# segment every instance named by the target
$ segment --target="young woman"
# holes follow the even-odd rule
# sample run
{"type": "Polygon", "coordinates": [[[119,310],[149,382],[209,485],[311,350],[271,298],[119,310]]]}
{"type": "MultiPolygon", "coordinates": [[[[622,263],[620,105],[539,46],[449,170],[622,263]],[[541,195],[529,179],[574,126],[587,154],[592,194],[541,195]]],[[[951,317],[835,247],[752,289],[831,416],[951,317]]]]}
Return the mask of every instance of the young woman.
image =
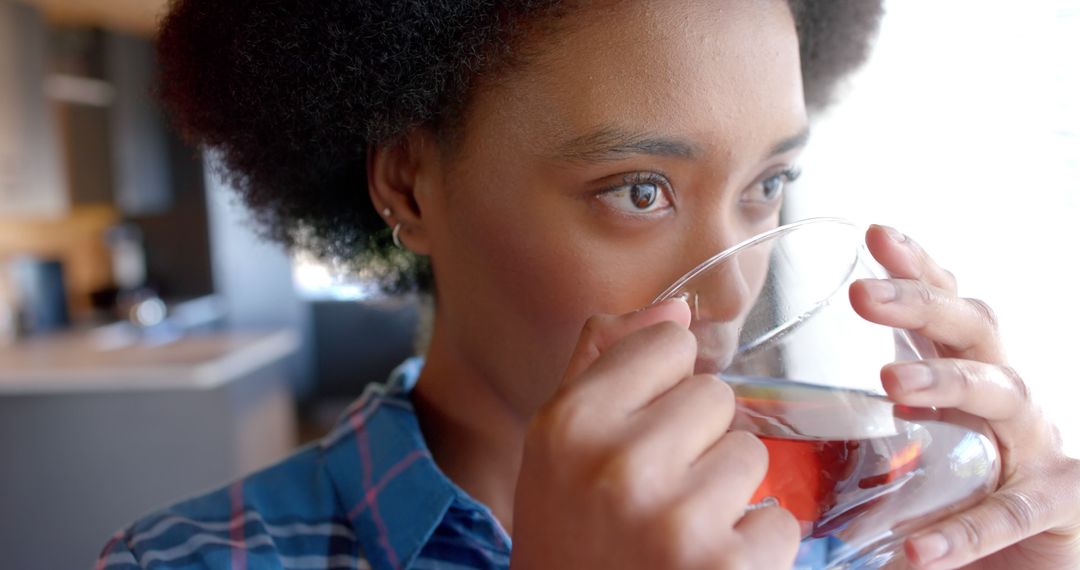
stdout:
{"type": "MultiPolygon", "coordinates": [[[[754,436],[728,430],[734,402],[728,386],[693,371],[696,348],[685,303],[676,300],[639,311],[666,285],[710,254],[777,224],[785,185],[794,179],[811,112],[827,104],[835,82],[863,59],[881,9],[874,2],[694,1],[554,1],[177,0],[161,29],[162,97],[191,139],[219,152],[231,180],[270,238],[332,258],[350,260],[398,285],[414,283],[434,297],[435,314],[426,358],[407,361],[386,386],[363,396],[323,441],[260,473],[140,520],[110,540],[98,564],[110,568],[785,568],[816,565],[814,551],[799,553],[797,522],[781,508],[744,509],[765,471],[766,453],[754,436]]],[[[895,229],[874,226],[867,244],[894,278],[857,283],[851,294],[863,315],[875,322],[916,330],[936,343],[945,359],[884,368],[884,388],[899,403],[960,408],[990,421],[1005,459],[1001,488],[986,501],[915,536],[906,545],[909,558],[923,568],[1073,568],[1080,564],[1080,467],[1062,453],[1057,433],[1027,396],[1023,381],[1008,366],[987,305],[957,296],[954,277],[895,229]]]]}

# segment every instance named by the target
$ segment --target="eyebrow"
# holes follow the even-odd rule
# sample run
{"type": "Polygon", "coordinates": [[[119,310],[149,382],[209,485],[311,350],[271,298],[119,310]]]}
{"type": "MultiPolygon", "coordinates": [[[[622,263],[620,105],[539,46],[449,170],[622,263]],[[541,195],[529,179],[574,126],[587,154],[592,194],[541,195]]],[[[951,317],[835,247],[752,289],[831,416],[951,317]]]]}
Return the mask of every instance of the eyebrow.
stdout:
{"type": "Polygon", "coordinates": [[[641,154],[687,159],[693,159],[701,153],[699,147],[692,142],[652,133],[634,132],[619,127],[607,126],[599,129],[591,133],[573,138],[561,144],[555,156],[564,160],[579,162],[604,162],[622,159],[632,155],[641,154]]]}
{"type": "Polygon", "coordinates": [[[765,159],[771,158],[798,148],[805,146],[809,139],[810,135],[810,126],[804,126],[797,134],[781,141],[774,145],[765,159]]]}
{"type": "MultiPolygon", "coordinates": [[[[618,127],[607,126],[587,134],[573,138],[560,145],[555,157],[568,161],[594,163],[613,161],[640,154],[670,157],[691,160],[701,155],[701,148],[696,144],[688,140],[666,136],[654,133],[632,131],[618,127]]],[[[778,142],[770,150],[766,159],[782,154],[803,146],[807,143],[810,133],[809,126],[805,126],[795,135],[778,142]]]]}

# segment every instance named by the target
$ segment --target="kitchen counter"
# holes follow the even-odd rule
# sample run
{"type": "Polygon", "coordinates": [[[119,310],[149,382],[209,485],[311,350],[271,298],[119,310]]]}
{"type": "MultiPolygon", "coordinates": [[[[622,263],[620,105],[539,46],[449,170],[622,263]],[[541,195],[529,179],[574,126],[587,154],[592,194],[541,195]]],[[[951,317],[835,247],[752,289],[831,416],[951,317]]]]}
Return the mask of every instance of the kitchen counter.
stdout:
{"type": "Polygon", "coordinates": [[[299,347],[299,336],[291,330],[268,332],[222,332],[194,333],[161,345],[125,342],[119,329],[102,328],[92,332],[68,333],[24,340],[10,346],[0,347],[0,396],[10,395],[63,392],[106,392],[122,390],[174,390],[215,388],[290,355],[299,347]]]}
{"type": "Polygon", "coordinates": [[[69,333],[27,340],[0,349],[0,547],[6,568],[89,568],[111,534],[142,515],[193,494],[203,493],[286,456],[296,445],[295,409],[287,361],[297,348],[298,336],[291,330],[256,332],[219,331],[196,333],[157,344],[134,340],[120,328],[105,328],[95,332],[69,333]]]}

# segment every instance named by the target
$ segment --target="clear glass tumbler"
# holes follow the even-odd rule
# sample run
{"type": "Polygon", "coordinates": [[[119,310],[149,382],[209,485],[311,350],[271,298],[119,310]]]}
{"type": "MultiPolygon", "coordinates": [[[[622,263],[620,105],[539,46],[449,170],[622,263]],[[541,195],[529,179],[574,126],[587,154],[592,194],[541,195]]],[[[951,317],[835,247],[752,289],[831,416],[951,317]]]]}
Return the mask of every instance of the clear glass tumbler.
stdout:
{"type": "Polygon", "coordinates": [[[737,404],[732,429],[746,430],[759,436],[769,450],[769,471],[748,509],[776,503],[791,511],[801,523],[804,540],[829,539],[828,568],[883,568],[902,561],[902,539],[926,525],[976,502],[994,490],[999,472],[999,455],[988,427],[982,420],[950,410],[947,417],[938,410],[916,410],[893,404],[880,386],[880,368],[889,362],[936,357],[933,345],[914,333],[871,323],[854,312],[847,291],[856,279],[886,277],[863,243],[864,228],[838,218],[815,218],[789,224],[751,238],[708,259],[684,275],[656,298],[657,302],[680,295],[692,308],[691,329],[698,341],[697,373],[714,373],[734,388],[737,404]]]}

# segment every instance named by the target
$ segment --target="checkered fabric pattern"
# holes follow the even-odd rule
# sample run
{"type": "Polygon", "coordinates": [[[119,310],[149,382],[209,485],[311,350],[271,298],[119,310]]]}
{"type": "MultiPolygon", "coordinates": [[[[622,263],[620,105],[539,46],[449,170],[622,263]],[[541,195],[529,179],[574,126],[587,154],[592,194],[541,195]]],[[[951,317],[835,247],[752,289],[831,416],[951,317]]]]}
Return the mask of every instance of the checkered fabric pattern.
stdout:
{"type": "MultiPolygon", "coordinates": [[[[205,495],[192,498],[145,517],[112,536],[95,565],[98,570],[160,569],[167,570],[222,569],[240,570],[391,569],[407,568],[426,570],[508,569],[512,541],[488,508],[466,494],[437,468],[425,443],[409,397],[424,361],[413,357],[397,368],[386,384],[372,385],[342,416],[335,429],[322,440],[304,448],[282,462],[205,495]]],[[[798,568],[816,567],[808,561],[821,555],[820,548],[805,549],[798,568]]]]}

